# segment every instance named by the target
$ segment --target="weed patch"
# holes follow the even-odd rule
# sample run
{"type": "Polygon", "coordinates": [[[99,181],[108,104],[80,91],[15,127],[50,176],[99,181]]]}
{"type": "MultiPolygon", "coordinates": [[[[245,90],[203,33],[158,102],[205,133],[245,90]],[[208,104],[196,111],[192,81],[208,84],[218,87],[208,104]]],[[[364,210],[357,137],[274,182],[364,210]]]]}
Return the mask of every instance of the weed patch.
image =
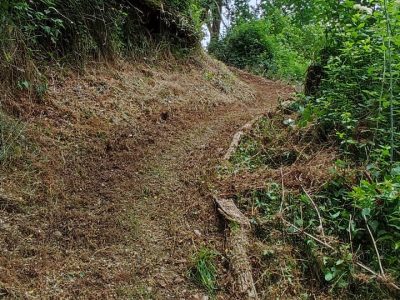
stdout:
{"type": "Polygon", "coordinates": [[[346,159],[334,151],[328,161],[325,151],[332,149],[329,141],[323,142],[313,128],[297,127],[298,120],[295,114],[287,115],[278,111],[273,117],[262,119],[247,136],[243,138],[231,160],[230,172],[221,175],[229,185],[232,194],[238,205],[250,218],[257,241],[253,246],[254,255],[258,258],[255,268],[259,277],[257,289],[261,294],[283,296],[288,294],[280,294],[283,288],[294,296],[317,294],[327,298],[344,293],[350,299],[371,293],[380,297],[391,297],[390,287],[398,280],[397,255],[397,232],[391,228],[398,228],[398,219],[395,207],[398,203],[393,199],[398,199],[396,169],[392,177],[378,184],[369,176],[353,189],[351,186],[365,176],[365,172],[339,158],[346,159]],[[379,278],[381,285],[374,281],[375,276],[379,278]],[[318,167],[310,172],[313,165],[318,167]],[[291,122],[285,122],[290,117],[291,122]]]}
{"type": "Polygon", "coordinates": [[[212,294],[216,291],[217,287],[217,270],[215,261],[217,256],[218,256],[217,252],[211,249],[203,247],[194,255],[193,260],[194,265],[191,271],[191,275],[194,280],[201,286],[208,291],[208,293],[212,294]]]}
{"type": "Polygon", "coordinates": [[[318,140],[318,136],[308,136],[308,133],[300,131],[294,124],[294,120],[295,116],[291,113],[291,115],[276,114],[271,117],[264,117],[259,120],[249,134],[242,138],[236,152],[232,156],[228,168],[228,172],[236,173],[242,170],[255,171],[261,168],[277,169],[290,166],[301,160],[309,160],[317,148],[313,150],[312,143],[321,144],[318,140]],[[307,139],[307,144],[303,143],[307,139]]]}

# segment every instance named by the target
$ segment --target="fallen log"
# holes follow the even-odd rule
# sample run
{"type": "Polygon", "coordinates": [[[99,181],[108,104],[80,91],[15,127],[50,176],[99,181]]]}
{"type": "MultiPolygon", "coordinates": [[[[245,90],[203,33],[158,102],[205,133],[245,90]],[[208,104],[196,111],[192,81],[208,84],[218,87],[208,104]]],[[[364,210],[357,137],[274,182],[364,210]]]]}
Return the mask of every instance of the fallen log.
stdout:
{"type": "MultiPolygon", "coordinates": [[[[228,224],[229,232],[227,236],[228,256],[232,270],[236,279],[236,288],[241,300],[242,299],[248,299],[253,300],[258,298],[252,274],[252,268],[247,254],[247,250],[249,245],[249,241],[248,237],[250,233],[251,227],[249,220],[238,208],[232,199],[226,199],[216,196],[214,198],[217,205],[219,213],[223,216],[228,224]]],[[[229,161],[237,149],[243,136],[251,130],[256,122],[268,114],[268,112],[255,118],[241,127],[239,131],[234,135],[231,143],[226,153],[223,158],[223,162],[229,161]]]]}
{"type": "Polygon", "coordinates": [[[247,254],[247,249],[249,244],[248,237],[250,229],[250,222],[237,207],[232,199],[221,199],[215,196],[215,200],[218,207],[218,210],[228,223],[229,232],[227,236],[228,255],[233,272],[236,279],[236,283],[235,287],[241,299],[258,299],[252,275],[252,269],[247,254]]]}

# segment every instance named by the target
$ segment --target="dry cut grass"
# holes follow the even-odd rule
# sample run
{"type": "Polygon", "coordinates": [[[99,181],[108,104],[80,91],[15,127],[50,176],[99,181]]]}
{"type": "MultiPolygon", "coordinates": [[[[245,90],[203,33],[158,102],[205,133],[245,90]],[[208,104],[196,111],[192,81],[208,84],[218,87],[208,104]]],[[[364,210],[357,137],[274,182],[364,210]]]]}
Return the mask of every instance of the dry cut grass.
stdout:
{"type": "MultiPolygon", "coordinates": [[[[0,166],[0,190],[7,197],[0,201],[0,296],[11,298],[25,297],[29,298],[74,297],[87,298],[139,297],[151,292],[145,287],[141,288],[134,274],[145,270],[137,270],[133,258],[140,256],[140,249],[134,249],[132,245],[140,234],[140,220],[135,217],[134,208],[139,196],[126,182],[138,182],[139,167],[149,148],[162,136],[168,143],[169,136],[164,134],[164,124],[174,122],[177,128],[185,128],[191,119],[194,126],[199,116],[206,116],[212,110],[234,103],[243,103],[254,100],[255,96],[247,85],[236,78],[226,67],[206,56],[182,62],[173,60],[157,64],[119,62],[114,65],[92,64],[82,72],[71,70],[54,70],[48,72],[49,88],[47,95],[39,102],[27,95],[3,99],[4,108],[9,114],[17,117],[23,129],[22,134],[30,146],[22,148],[18,158],[0,166]]],[[[153,192],[143,190],[141,197],[153,192]]]]}

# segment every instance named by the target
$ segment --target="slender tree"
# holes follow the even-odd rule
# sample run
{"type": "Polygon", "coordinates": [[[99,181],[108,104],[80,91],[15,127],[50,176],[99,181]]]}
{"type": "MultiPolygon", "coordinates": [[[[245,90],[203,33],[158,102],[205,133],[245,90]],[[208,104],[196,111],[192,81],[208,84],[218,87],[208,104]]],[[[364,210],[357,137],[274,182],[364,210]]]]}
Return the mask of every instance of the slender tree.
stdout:
{"type": "Polygon", "coordinates": [[[222,19],[222,12],[224,5],[224,0],[200,0],[200,4],[203,9],[202,21],[205,23],[210,34],[211,42],[212,43],[218,42],[220,36],[222,19]]]}

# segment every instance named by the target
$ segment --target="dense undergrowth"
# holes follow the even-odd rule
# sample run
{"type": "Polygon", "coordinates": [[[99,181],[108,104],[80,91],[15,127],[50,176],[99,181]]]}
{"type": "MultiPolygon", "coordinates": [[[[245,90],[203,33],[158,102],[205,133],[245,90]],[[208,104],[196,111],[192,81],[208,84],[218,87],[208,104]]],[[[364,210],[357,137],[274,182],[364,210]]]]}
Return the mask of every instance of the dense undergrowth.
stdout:
{"type": "MultiPolygon", "coordinates": [[[[277,3],[289,5],[281,9],[281,14],[290,21],[286,33],[293,31],[311,21],[325,33],[323,44],[311,42],[317,51],[311,56],[299,56],[303,61],[305,57],[313,59],[306,82],[306,95],[300,95],[289,109],[299,115],[287,117],[278,122],[269,120],[259,125],[261,129],[257,134],[246,137],[231,162],[230,172],[242,172],[246,170],[257,173],[260,168],[270,170],[283,168],[282,179],[275,175],[271,177],[278,187],[278,194],[286,192],[286,196],[273,197],[267,192],[247,196],[260,212],[261,218],[278,215],[285,231],[296,235],[295,244],[300,236],[306,241],[303,249],[320,268],[317,272],[333,293],[344,290],[350,295],[357,296],[370,294],[381,297],[398,295],[400,275],[400,204],[399,107],[400,44],[398,39],[400,24],[400,3],[396,1],[373,0],[369,1],[347,1],[338,2],[332,1],[321,2],[317,1],[308,7],[297,1],[263,1],[275,9],[277,3]],[[326,150],[320,145],[329,145],[336,154],[331,162],[321,166],[321,174],[312,173],[315,180],[325,173],[319,185],[301,178],[310,173],[307,167],[298,165],[300,160],[305,160],[326,150]],[[285,182],[292,180],[284,170],[287,166],[300,168],[296,177],[297,187],[293,189],[285,188],[285,182]],[[313,140],[303,139],[300,145],[290,135],[309,135],[319,137],[313,140]],[[283,123],[287,126],[282,140],[279,131],[283,123]]],[[[271,21],[267,15],[265,19],[256,17],[235,24],[222,41],[222,49],[243,49],[241,42],[256,46],[235,54],[222,60],[260,74],[258,61],[265,65],[262,69],[267,76],[277,56],[271,41],[271,21]]],[[[299,44],[295,49],[299,52],[307,53],[309,46],[303,47],[299,44]]],[[[296,64],[286,59],[291,68],[295,68],[296,64]]]]}
{"type": "Polygon", "coordinates": [[[395,38],[398,34],[400,17],[399,10],[399,3],[386,1],[371,1],[368,6],[362,6],[347,0],[340,8],[340,16],[333,30],[331,45],[332,52],[324,68],[325,72],[319,91],[309,99],[302,114],[303,121],[315,122],[324,135],[338,141],[342,159],[337,164],[339,170],[335,179],[320,192],[322,198],[332,207],[339,207],[337,213],[333,212],[337,219],[337,225],[334,232],[343,237],[347,230],[344,225],[346,218],[353,233],[353,241],[371,241],[359,247],[361,255],[374,262],[374,266],[383,277],[388,269],[398,282],[400,274],[399,266],[400,216],[399,156],[398,152],[399,138],[398,107],[399,95],[398,82],[400,51],[399,44],[395,38]]]}
{"type": "Polygon", "coordinates": [[[92,0],[88,1],[70,0],[66,1],[50,0],[28,1],[0,1],[0,79],[3,84],[25,90],[34,90],[40,97],[45,93],[48,85],[46,77],[43,73],[43,67],[49,65],[62,67],[67,63],[73,66],[79,66],[90,60],[101,58],[107,60],[111,60],[122,57],[143,59],[151,54],[169,51],[178,52],[184,52],[197,46],[200,37],[199,32],[199,26],[196,12],[198,8],[193,1],[153,1],[149,0],[133,1],[128,0],[120,1],[112,1],[92,0]]]}
{"type": "Polygon", "coordinates": [[[396,287],[399,281],[398,252],[395,242],[398,233],[396,217],[391,216],[398,195],[395,185],[387,181],[377,187],[366,181],[361,182],[362,188],[356,187],[352,188],[365,174],[365,170],[360,166],[356,168],[346,163],[346,159],[343,154],[335,150],[336,146],[334,140],[322,138],[315,126],[299,127],[293,124],[300,122],[300,117],[292,113],[286,114],[280,112],[274,115],[260,120],[249,134],[243,139],[228,165],[223,166],[220,170],[223,185],[236,187],[233,191],[229,189],[224,192],[232,195],[241,209],[247,213],[251,220],[256,238],[260,241],[253,244],[253,254],[259,262],[254,267],[256,271],[259,293],[266,295],[278,295],[282,289],[289,289],[293,296],[309,297],[314,296],[327,298],[345,294],[350,299],[381,297],[391,297],[397,294],[396,287]],[[359,204],[372,198],[380,206],[378,211],[363,207],[359,204]],[[279,274],[283,268],[287,273],[279,274]],[[369,195],[362,189],[368,189],[369,195]],[[375,251],[379,251],[379,260],[375,251]]]}
{"type": "Polygon", "coordinates": [[[261,14],[257,11],[251,13],[247,7],[238,9],[232,18],[232,25],[226,32],[219,41],[213,41],[209,47],[209,51],[219,59],[228,64],[241,69],[245,69],[259,75],[269,77],[294,81],[301,81],[309,65],[323,45],[325,38],[323,28],[317,24],[310,24],[295,25],[292,21],[290,17],[282,14],[279,6],[273,7],[265,8],[261,14]]]}

